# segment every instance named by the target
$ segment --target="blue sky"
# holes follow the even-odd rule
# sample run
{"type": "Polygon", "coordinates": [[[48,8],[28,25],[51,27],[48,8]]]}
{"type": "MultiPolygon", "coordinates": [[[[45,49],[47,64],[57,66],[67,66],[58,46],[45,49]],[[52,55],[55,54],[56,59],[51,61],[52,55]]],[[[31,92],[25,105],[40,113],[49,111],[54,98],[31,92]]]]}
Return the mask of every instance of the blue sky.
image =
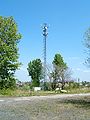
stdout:
{"type": "Polygon", "coordinates": [[[34,59],[39,58],[43,60],[43,42],[42,29],[41,27],[43,23],[47,23],[49,25],[47,43],[47,62],[50,63],[53,61],[53,58],[56,53],[60,53],[69,67],[71,68],[73,72],[72,77],[76,78],[76,79],[80,78],[81,81],[84,80],[90,81],[90,69],[83,65],[84,61],[87,56],[84,52],[85,48],[82,43],[83,39],[83,36],[86,30],[89,28],[90,24],[90,0],[0,0],[0,15],[3,16],[13,16],[15,20],[18,25],[18,29],[19,31],[22,35],[23,36],[18,46],[20,55],[19,60],[23,64],[20,69],[16,73],[17,78],[21,80],[22,81],[29,81],[30,79],[28,76],[27,69],[27,65],[29,61],[34,59]]]}

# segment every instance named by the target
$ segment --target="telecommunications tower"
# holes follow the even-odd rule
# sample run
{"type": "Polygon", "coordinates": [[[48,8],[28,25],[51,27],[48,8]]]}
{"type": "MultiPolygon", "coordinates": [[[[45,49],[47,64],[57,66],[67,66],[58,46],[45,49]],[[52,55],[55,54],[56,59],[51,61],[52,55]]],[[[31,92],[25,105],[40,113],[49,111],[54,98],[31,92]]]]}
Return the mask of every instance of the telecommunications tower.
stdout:
{"type": "Polygon", "coordinates": [[[44,90],[45,88],[45,83],[47,78],[47,74],[46,63],[46,40],[48,33],[47,31],[48,27],[46,23],[44,23],[43,26],[43,36],[44,48],[44,90]]]}

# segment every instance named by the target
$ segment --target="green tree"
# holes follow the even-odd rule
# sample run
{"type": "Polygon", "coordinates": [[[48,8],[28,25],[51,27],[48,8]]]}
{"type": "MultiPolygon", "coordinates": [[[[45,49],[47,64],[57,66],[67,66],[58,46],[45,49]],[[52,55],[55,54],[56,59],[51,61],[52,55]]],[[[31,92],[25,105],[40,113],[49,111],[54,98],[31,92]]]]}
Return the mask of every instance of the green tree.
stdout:
{"type": "Polygon", "coordinates": [[[16,70],[16,68],[17,70],[20,64],[18,61],[18,56],[19,58],[17,45],[18,43],[20,38],[21,40],[21,35],[20,33],[16,33],[18,32],[17,27],[17,25],[14,20],[13,17],[4,17],[0,16],[0,87],[1,89],[6,88],[12,88],[14,87],[16,82],[14,78],[14,74],[16,70]]]}
{"type": "Polygon", "coordinates": [[[55,54],[55,56],[53,62],[54,71],[52,73],[53,80],[54,86],[55,89],[57,83],[61,82],[62,84],[62,90],[64,88],[65,82],[65,75],[67,68],[68,68],[66,63],[64,62],[63,57],[59,54],[55,54]]]}
{"type": "Polygon", "coordinates": [[[28,64],[28,68],[27,68],[29,75],[30,76],[31,76],[32,81],[32,85],[35,87],[39,87],[40,85],[40,80],[42,77],[42,70],[43,66],[42,68],[42,63],[40,59],[35,59],[37,60],[30,61],[28,64]]]}

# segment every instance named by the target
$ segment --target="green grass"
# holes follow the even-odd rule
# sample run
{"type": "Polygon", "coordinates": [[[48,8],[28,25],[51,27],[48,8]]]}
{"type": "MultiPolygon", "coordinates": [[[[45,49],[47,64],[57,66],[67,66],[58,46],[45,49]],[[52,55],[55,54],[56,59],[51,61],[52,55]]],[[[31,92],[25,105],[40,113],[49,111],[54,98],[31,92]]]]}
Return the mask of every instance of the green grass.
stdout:
{"type": "Polygon", "coordinates": [[[83,93],[90,93],[90,88],[85,88],[87,87],[83,88],[76,88],[68,90],[68,93],[74,94],[75,92],[76,94],[83,93]]]}
{"type": "MultiPolygon", "coordinates": [[[[65,93],[60,93],[60,91],[54,92],[56,91],[38,91],[36,92],[28,90],[24,90],[18,89],[14,90],[6,89],[8,90],[2,89],[4,90],[0,90],[0,96],[14,96],[18,97],[21,96],[19,97],[24,96],[41,96],[52,95],[59,94],[63,94],[65,93]]],[[[77,88],[75,89],[74,87],[73,89],[69,89],[67,90],[68,92],[64,94],[73,94],[86,93],[90,93],[90,88],[77,88]]]]}

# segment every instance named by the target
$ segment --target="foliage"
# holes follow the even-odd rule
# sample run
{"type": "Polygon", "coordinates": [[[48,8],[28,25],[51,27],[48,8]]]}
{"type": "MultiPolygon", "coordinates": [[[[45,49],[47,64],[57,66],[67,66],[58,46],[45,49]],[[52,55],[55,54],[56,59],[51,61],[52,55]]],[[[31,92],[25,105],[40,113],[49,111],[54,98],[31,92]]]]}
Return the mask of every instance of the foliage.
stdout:
{"type": "Polygon", "coordinates": [[[20,63],[18,61],[18,50],[17,45],[19,41],[20,37],[21,39],[21,34],[17,33],[18,32],[17,27],[17,25],[14,20],[13,17],[4,17],[0,16],[0,86],[1,90],[4,86],[4,88],[12,87],[13,86],[14,88],[15,84],[14,74],[16,70],[19,67],[20,63]]]}
{"type": "Polygon", "coordinates": [[[82,81],[82,83],[81,83],[83,87],[86,86],[86,87],[90,87],[90,82],[86,81],[82,81]]]}
{"type": "Polygon", "coordinates": [[[73,89],[76,88],[74,89],[79,88],[79,83],[72,81],[74,82],[69,82],[69,89],[73,89]]]}
{"type": "Polygon", "coordinates": [[[54,80],[53,82],[54,84],[54,89],[56,87],[56,83],[61,82],[62,84],[62,89],[63,89],[65,82],[64,83],[65,77],[65,73],[67,69],[68,68],[66,63],[64,62],[63,57],[59,54],[55,54],[55,56],[53,62],[54,71],[52,72],[52,76],[54,80]]]}
{"type": "Polygon", "coordinates": [[[24,90],[30,90],[30,85],[26,84],[21,88],[24,90]]]}
{"type": "Polygon", "coordinates": [[[54,61],[53,59],[53,64],[58,66],[61,67],[65,68],[66,70],[67,66],[66,63],[64,63],[63,57],[59,54],[55,54],[54,61]]]}
{"type": "Polygon", "coordinates": [[[4,89],[0,90],[0,96],[14,96],[14,93],[11,89],[7,88],[9,89],[4,88],[6,89],[2,88],[4,89]]]}
{"type": "Polygon", "coordinates": [[[31,75],[32,81],[32,85],[35,87],[39,87],[40,85],[40,80],[42,77],[42,63],[40,59],[35,59],[37,60],[30,61],[28,64],[28,68],[27,68],[29,75],[30,77],[31,75]]]}
{"type": "Polygon", "coordinates": [[[47,91],[48,91],[52,90],[51,85],[51,83],[49,82],[45,82],[44,85],[44,90],[47,91]]]}
{"type": "Polygon", "coordinates": [[[0,82],[0,89],[8,89],[8,88],[12,89],[16,88],[16,79],[12,76],[8,77],[10,78],[1,79],[0,82]]]}

